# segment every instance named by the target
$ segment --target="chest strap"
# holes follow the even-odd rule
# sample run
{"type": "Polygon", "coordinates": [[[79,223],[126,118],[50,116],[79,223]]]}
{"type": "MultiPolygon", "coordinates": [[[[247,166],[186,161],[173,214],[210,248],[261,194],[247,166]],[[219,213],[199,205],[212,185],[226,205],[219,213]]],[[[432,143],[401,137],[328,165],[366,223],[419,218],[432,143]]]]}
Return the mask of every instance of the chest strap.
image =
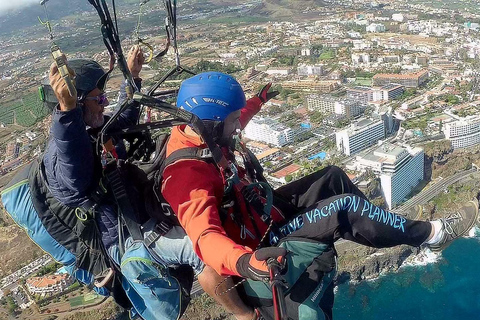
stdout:
{"type": "Polygon", "coordinates": [[[160,172],[163,176],[163,172],[167,166],[179,160],[186,159],[190,159],[215,162],[213,160],[213,155],[209,148],[189,147],[185,148],[179,149],[171,153],[164,161],[160,169],[160,172]]]}

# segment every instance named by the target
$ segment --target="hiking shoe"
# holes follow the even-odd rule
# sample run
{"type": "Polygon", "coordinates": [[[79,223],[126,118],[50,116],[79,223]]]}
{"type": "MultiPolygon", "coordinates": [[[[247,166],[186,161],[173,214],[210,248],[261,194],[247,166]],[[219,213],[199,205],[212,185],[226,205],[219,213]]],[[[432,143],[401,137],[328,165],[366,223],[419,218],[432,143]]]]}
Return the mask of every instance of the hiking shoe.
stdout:
{"type": "Polygon", "coordinates": [[[440,251],[444,249],[450,245],[452,241],[466,234],[473,228],[477,221],[479,213],[478,205],[478,200],[474,200],[470,201],[457,212],[446,217],[441,219],[440,220],[442,224],[443,234],[442,238],[438,243],[426,245],[433,251],[436,252],[440,251]]]}

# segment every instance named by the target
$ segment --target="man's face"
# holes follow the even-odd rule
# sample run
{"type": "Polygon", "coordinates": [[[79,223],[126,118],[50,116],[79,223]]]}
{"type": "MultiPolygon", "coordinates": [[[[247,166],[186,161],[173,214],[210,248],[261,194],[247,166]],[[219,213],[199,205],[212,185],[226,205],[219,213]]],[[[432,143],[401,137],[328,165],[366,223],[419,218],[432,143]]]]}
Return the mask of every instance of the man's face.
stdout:
{"type": "Polygon", "coordinates": [[[224,123],[223,131],[222,140],[227,141],[225,140],[230,140],[235,133],[239,130],[241,129],[241,127],[239,119],[241,114],[241,110],[238,110],[231,113],[225,118],[224,123]]]}
{"type": "Polygon", "coordinates": [[[97,88],[88,94],[84,101],[84,120],[86,124],[92,128],[97,128],[101,127],[104,123],[104,118],[103,114],[105,106],[108,106],[109,102],[103,95],[105,94],[97,88]]]}

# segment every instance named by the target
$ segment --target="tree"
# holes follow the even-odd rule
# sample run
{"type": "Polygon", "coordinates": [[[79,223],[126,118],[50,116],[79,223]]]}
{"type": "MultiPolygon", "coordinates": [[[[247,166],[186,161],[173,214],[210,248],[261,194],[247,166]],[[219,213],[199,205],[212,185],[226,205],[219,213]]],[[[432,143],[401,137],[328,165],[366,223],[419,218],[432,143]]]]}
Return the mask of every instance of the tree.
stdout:
{"type": "Polygon", "coordinates": [[[290,175],[286,175],[288,176],[285,176],[285,181],[288,183],[292,181],[293,179],[294,178],[290,175]]]}
{"type": "Polygon", "coordinates": [[[6,300],[7,302],[7,309],[10,315],[15,315],[16,311],[16,310],[18,307],[15,301],[11,296],[7,296],[6,300]]]}
{"type": "Polygon", "coordinates": [[[318,111],[312,111],[308,113],[310,120],[310,122],[316,125],[320,125],[323,121],[325,119],[325,115],[322,112],[318,111]]]}

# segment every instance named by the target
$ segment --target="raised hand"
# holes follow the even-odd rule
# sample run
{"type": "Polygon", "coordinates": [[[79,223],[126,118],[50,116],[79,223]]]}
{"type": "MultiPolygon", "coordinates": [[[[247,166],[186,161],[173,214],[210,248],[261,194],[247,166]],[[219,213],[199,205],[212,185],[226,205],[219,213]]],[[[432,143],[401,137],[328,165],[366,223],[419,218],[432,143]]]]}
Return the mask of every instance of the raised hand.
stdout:
{"type": "Polygon", "coordinates": [[[134,45],[130,50],[128,54],[127,63],[129,69],[131,73],[134,78],[139,78],[139,73],[141,72],[145,58],[142,50],[139,45],[134,45]]]}
{"type": "MultiPolygon", "coordinates": [[[[64,80],[61,76],[57,66],[55,62],[51,64],[49,76],[50,84],[59,102],[60,110],[64,111],[68,111],[74,109],[77,103],[77,95],[71,96],[70,95],[67,85],[64,80]]],[[[75,72],[67,66],[68,70],[74,83],[75,72]]],[[[65,60],[65,62],[67,57],[63,56],[65,60]]]]}

